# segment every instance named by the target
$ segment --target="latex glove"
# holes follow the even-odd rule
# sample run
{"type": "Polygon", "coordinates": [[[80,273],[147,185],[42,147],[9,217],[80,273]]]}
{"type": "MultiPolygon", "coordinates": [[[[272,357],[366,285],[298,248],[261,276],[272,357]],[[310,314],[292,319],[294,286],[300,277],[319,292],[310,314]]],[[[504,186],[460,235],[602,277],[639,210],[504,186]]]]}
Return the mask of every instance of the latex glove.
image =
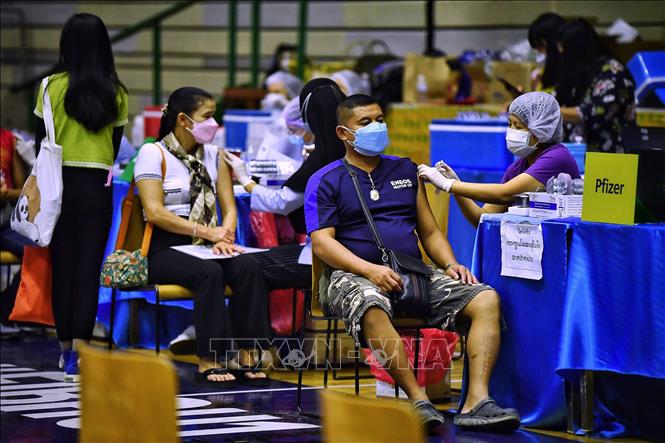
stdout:
{"type": "Polygon", "coordinates": [[[244,187],[252,181],[249,175],[245,161],[227,151],[224,151],[224,159],[226,162],[232,168],[236,179],[240,185],[244,187]]]}
{"type": "Polygon", "coordinates": [[[437,162],[434,166],[444,177],[457,180],[459,181],[460,179],[453,169],[451,167],[441,160],[437,162]]]}
{"type": "Polygon", "coordinates": [[[418,176],[423,179],[430,182],[436,187],[446,192],[450,192],[451,187],[453,183],[458,180],[444,177],[436,168],[421,164],[418,168],[418,176]]]}

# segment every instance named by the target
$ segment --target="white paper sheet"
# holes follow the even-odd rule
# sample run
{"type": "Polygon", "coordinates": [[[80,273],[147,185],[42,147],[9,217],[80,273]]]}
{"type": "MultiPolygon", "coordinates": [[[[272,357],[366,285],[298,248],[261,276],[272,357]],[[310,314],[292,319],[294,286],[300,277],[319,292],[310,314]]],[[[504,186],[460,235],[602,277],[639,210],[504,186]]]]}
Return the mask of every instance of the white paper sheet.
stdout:
{"type": "Polygon", "coordinates": [[[501,224],[500,232],[501,238],[501,275],[534,280],[542,280],[542,257],[544,246],[541,224],[519,223],[515,223],[503,220],[501,224]]]}
{"type": "MultiPolygon", "coordinates": [[[[241,254],[236,254],[231,256],[217,255],[213,253],[212,245],[183,245],[181,246],[172,246],[171,248],[189,255],[202,259],[224,259],[234,257],[241,254]]],[[[268,249],[263,249],[240,246],[244,250],[243,254],[262,252],[268,249]]]]}

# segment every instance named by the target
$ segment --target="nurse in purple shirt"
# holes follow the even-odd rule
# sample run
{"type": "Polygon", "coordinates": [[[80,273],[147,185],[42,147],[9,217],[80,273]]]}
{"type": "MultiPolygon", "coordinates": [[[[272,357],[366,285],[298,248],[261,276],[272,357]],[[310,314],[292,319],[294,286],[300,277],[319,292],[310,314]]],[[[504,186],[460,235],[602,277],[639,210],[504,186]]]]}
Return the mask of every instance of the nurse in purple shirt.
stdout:
{"type": "Polygon", "coordinates": [[[506,212],[515,195],[525,192],[543,190],[549,178],[560,173],[568,173],[573,179],[581,177],[576,162],[565,146],[561,144],[562,136],[562,118],[558,103],[552,95],[542,92],[530,92],[517,97],[511,104],[509,110],[509,127],[506,135],[507,149],[520,158],[509,166],[499,184],[469,183],[461,181],[453,169],[441,161],[432,167],[423,164],[418,167],[420,177],[430,182],[440,189],[453,194],[464,215],[476,227],[483,213],[499,213],[506,212]],[[484,206],[479,206],[476,201],[484,202],[484,206]]]}

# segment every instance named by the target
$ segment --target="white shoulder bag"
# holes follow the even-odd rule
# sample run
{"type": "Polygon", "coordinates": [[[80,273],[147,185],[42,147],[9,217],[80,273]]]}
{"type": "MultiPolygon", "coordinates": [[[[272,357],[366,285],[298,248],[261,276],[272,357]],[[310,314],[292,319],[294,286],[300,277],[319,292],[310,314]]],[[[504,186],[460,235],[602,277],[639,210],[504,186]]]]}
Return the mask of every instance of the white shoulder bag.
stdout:
{"type": "Polygon", "coordinates": [[[44,247],[49,245],[61,210],[63,190],[62,173],[62,147],[56,144],[53,113],[48,92],[48,76],[42,80],[43,94],[43,114],[46,131],[46,136],[41,142],[41,148],[33,168],[22,189],[21,194],[11,217],[11,228],[40,245],[44,247]]]}

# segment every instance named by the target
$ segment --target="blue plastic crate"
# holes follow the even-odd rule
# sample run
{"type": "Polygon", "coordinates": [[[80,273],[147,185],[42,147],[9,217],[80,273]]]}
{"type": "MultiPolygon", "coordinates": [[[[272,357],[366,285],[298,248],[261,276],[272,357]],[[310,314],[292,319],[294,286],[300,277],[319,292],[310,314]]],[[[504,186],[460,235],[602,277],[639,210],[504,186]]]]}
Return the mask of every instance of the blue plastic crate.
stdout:
{"type": "Polygon", "coordinates": [[[653,93],[657,95],[665,105],[665,51],[645,51],[636,53],[630,60],[627,65],[635,81],[635,94],[638,104],[644,101],[653,93]]]}
{"type": "Polygon", "coordinates": [[[507,119],[493,119],[475,121],[463,120],[433,120],[430,125],[430,159],[432,164],[441,159],[454,168],[464,168],[478,170],[505,170],[513,161],[513,156],[506,147],[505,136],[508,125],[507,119]]]}
{"type": "Polygon", "coordinates": [[[580,174],[584,174],[585,166],[585,156],[587,148],[586,144],[582,143],[563,143],[568,149],[577,163],[580,174]]]}
{"type": "Polygon", "coordinates": [[[225,143],[227,148],[236,150],[245,151],[247,146],[247,138],[249,125],[254,122],[259,123],[271,123],[275,120],[272,113],[268,111],[237,109],[228,109],[223,116],[223,120],[225,131],[225,143]]]}

